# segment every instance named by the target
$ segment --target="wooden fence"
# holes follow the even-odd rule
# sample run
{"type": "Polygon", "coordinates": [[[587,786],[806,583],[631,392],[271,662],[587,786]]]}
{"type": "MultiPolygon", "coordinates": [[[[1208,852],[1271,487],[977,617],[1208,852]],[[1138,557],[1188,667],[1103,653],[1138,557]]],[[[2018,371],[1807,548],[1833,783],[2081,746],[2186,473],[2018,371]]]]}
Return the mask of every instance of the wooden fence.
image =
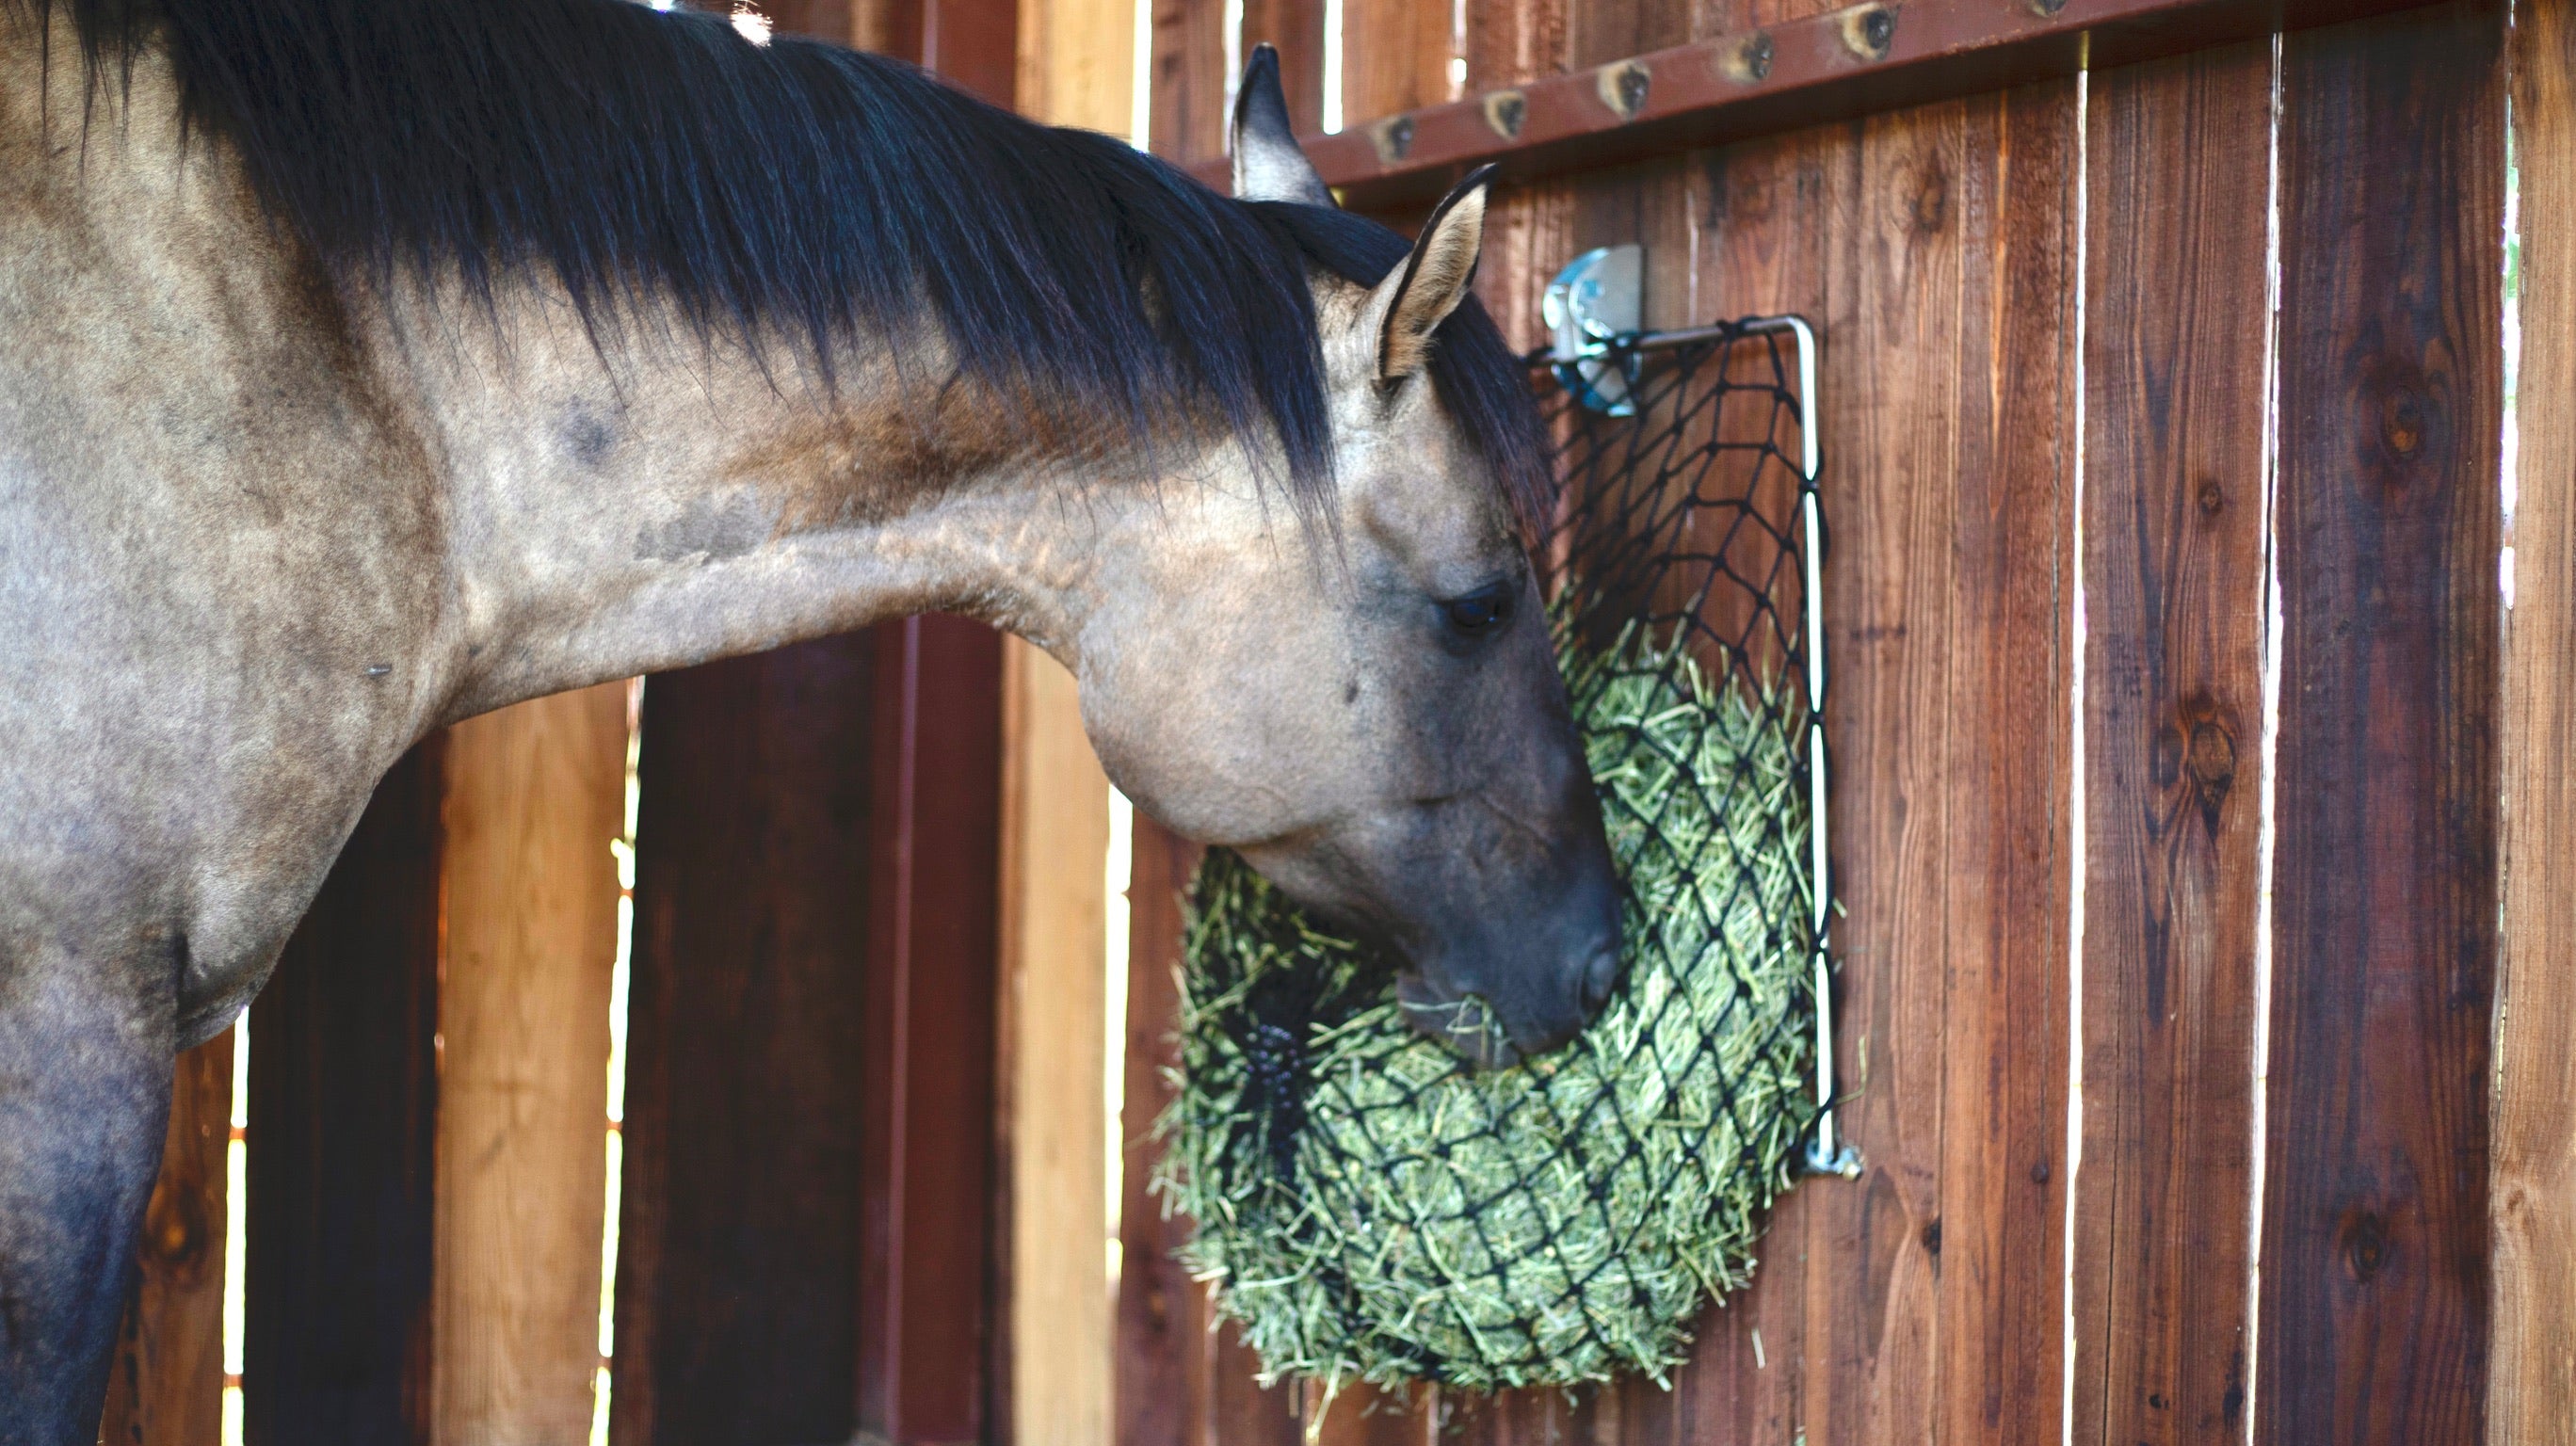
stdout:
{"type": "MultiPolygon", "coordinates": [[[[1650,326],[1792,310],[1821,331],[1843,1077],[1862,1178],[1806,1181],[1778,1209],[1752,1289],[1709,1315],[1673,1388],[1343,1400],[1315,1427],[1328,1442],[1665,1443],[2576,1442],[2576,666],[2576,0],[2419,7],[2155,0],[1341,0],[1340,75],[1328,78],[1325,0],[1153,0],[1147,73],[1154,148],[1205,173],[1219,168],[1229,55],[1275,41],[1301,129],[1347,122],[1314,152],[1350,201],[1400,224],[1468,160],[1506,164],[1479,287],[1517,345],[1535,344],[1540,285],[1582,248],[1643,242],[1650,326]],[[2518,376],[2507,411],[2507,96],[2519,175],[2518,376]]],[[[1316,1403],[1271,1390],[1168,1255],[1181,1230],[1144,1191],[1190,847],[1139,821],[1133,853],[1118,1291],[1095,1269],[1107,1224],[1095,853],[1102,784],[1078,746],[1065,679],[971,624],[929,618],[654,680],[647,694],[621,1150],[611,1442],[803,1446],[830,1440],[1289,1444],[1316,1403]]],[[[623,732],[613,689],[477,720],[396,769],[250,1019],[246,1406],[257,1444],[587,1441],[595,1378],[612,861],[623,732]]],[[[229,1042],[187,1058],[106,1439],[208,1446],[218,1433],[229,1042]]],[[[1034,113],[1123,130],[1131,9],[1094,0],[798,0],[778,22],[899,52],[1034,113]]]]}
{"type": "MultiPolygon", "coordinates": [[[[1533,304],[1553,268],[1591,245],[1644,242],[1650,326],[1795,310],[1821,329],[1838,867],[1842,1057],[1863,1178],[1806,1182],[1780,1208],[1753,1289],[1704,1319],[1695,1358],[1673,1385],[1336,1409],[1326,1439],[1603,1442],[2242,1441],[2576,1440],[2570,1018],[2571,431],[2570,115],[2576,36],[2566,5],[2443,5],[2276,32],[2277,7],[1937,3],[1845,9],[1793,0],[1528,0],[1464,6],[1456,34],[1409,0],[1344,0],[1341,136],[1312,149],[1348,200],[1398,219],[1468,161],[1502,159],[1508,176],[1479,288],[1521,346],[1540,342],[1533,304]],[[2521,441],[2511,624],[2499,600],[2507,87],[2521,137],[2521,441]],[[1668,106],[1622,117],[1603,82],[1641,55],[1668,106]],[[1759,41],[1773,73],[1728,95],[1724,64],[1759,41]],[[1883,84],[1843,35],[1884,15],[1883,84]],[[1524,135],[1504,136],[1492,95],[1516,105],[1524,135]],[[1941,50],[1983,33],[1982,59],[1941,50]]],[[[1231,1346],[1201,1343],[1187,1286],[1131,1265],[1123,1307],[1122,1442],[1291,1440],[1293,1403],[1250,1395],[1231,1346]]],[[[1217,4],[1175,0],[1156,13],[1156,146],[1203,169],[1216,153],[1225,82],[1217,4]]],[[[1320,112],[1320,5],[1248,4],[1239,41],[1279,43],[1301,118],[1320,112]]],[[[1176,918],[1138,917],[1136,979],[1169,968],[1176,918]]],[[[1172,1232],[1130,1199],[1128,1260],[1153,1260],[1172,1232]]],[[[1138,1043],[1170,1000],[1136,992],[1138,1043]]],[[[1141,1070],[1131,1120],[1156,1099],[1141,1070]]]]}

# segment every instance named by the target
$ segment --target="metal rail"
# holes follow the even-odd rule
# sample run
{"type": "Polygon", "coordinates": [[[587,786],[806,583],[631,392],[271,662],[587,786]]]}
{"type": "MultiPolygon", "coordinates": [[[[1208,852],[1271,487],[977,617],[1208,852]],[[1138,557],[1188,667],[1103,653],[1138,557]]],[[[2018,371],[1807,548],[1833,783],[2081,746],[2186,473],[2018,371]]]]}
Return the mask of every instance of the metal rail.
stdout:
{"type": "MultiPolygon", "coordinates": [[[[1823,620],[1821,563],[1824,540],[1819,499],[1820,451],[1817,387],[1819,345],[1811,325],[1799,316],[1753,317],[1734,323],[1620,336],[1606,350],[1634,354],[1669,351],[1736,336],[1790,334],[1796,346],[1800,441],[1801,613],[1806,655],[1810,805],[1813,983],[1816,1005],[1816,1128],[1804,1161],[1807,1172],[1856,1179],[1864,1168],[1857,1150],[1839,1134],[1836,1119],[1834,1017],[1830,975],[1831,873],[1828,822],[1827,749],[1822,717],[1828,682],[1823,620]]],[[[1555,366],[1561,358],[1548,349],[1524,358],[1530,366],[1555,366]]]]}

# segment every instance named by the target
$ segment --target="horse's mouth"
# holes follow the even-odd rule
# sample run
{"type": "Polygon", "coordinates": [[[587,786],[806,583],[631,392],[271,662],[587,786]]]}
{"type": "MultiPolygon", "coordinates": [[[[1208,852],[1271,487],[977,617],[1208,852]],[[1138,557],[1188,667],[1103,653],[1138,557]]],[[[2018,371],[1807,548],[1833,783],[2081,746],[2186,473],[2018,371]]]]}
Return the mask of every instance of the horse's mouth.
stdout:
{"type": "Polygon", "coordinates": [[[1407,1020],[1416,1031],[1437,1042],[1481,1069],[1499,1069],[1518,1064],[1524,1057],[1488,1004],[1478,997],[1454,994],[1435,985],[1418,971],[1406,970],[1398,977],[1398,999],[1407,1020]]]}

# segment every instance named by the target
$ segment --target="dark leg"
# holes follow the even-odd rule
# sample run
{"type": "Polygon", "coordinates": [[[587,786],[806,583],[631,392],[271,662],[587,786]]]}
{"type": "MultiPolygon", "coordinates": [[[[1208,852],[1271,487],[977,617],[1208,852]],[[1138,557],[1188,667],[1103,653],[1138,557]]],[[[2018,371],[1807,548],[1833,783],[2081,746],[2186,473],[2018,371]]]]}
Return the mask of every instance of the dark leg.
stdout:
{"type": "Polygon", "coordinates": [[[157,1167],[169,1107],[175,1042],[175,974],[163,950],[141,947],[114,958],[86,957],[44,943],[25,949],[0,939],[0,1446],[93,1446],[121,1310],[134,1269],[135,1237],[157,1167]]]}

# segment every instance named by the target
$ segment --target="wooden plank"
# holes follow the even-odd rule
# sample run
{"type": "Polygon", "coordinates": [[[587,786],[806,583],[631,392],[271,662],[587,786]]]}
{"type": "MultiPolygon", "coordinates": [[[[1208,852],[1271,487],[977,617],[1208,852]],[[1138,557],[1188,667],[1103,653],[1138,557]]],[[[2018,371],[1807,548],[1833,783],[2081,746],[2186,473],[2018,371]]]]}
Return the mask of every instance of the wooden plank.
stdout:
{"type": "Polygon", "coordinates": [[[1149,141],[1153,153],[1182,165],[1207,168],[1203,178],[1221,190],[1231,187],[1224,159],[1230,77],[1226,74],[1225,0],[1152,0],[1151,29],[1149,141]]]}
{"type": "MultiPolygon", "coordinates": [[[[1701,158],[1702,242],[1697,263],[1696,307],[1705,316],[1794,313],[1824,325],[1829,311],[1826,248],[1817,244],[1834,212],[1848,213],[1858,181],[1858,134],[1852,126],[1833,126],[1726,148],[1701,158]]],[[[1628,1387],[1631,1417],[1651,1422],[1649,1439],[1683,1442],[1792,1442],[1801,1430],[1807,1374],[1820,1366],[1807,1360],[1807,1271],[1811,1212],[1819,1200],[1847,1187],[1842,1181],[1805,1181],[1777,1206],[1761,1246],[1761,1263],[1748,1290],[1703,1315],[1692,1360],[1678,1373],[1669,1402],[1641,1381],[1628,1387]]],[[[1845,506],[1839,475],[1828,471],[1824,498],[1829,518],[1842,519],[1845,506]]]]}
{"type": "Polygon", "coordinates": [[[1950,200],[1975,243],[1963,275],[1950,667],[1945,895],[1947,958],[1940,1155],[1940,1437],[1955,1441],[2057,1443],[2061,1437],[2069,1012],[2068,906],[2073,852],[2068,819],[2073,628],[2074,385],[2077,134],[2074,86],[2050,81],[1969,103],[1968,160],[1950,200]]]}
{"type": "Polygon", "coordinates": [[[1135,72],[1134,0],[1018,0],[1018,79],[1014,102],[1022,114],[1054,124],[1082,127],[1132,139],[1135,72]]]}
{"type": "Polygon", "coordinates": [[[444,810],[446,841],[432,1434],[442,1446],[578,1443],[589,1440],[596,1370],[604,1175],[605,1070],[619,885],[609,844],[623,835],[626,686],[621,681],[530,702],[464,722],[451,731],[444,810]]]}
{"type": "MultiPolygon", "coordinates": [[[[1421,109],[1306,141],[1322,174],[1353,204],[1374,211],[1427,203],[1466,168],[1493,160],[1514,180],[1583,170],[2074,74],[2088,40],[2093,65],[2106,67],[2405,7],[2413,0],[2070,0],[2056,6],[2014,0],[1938,5],[1827,5],[1789,0],[1776,5],[1747,4],[1753,18],[1732,31],[1659,42],[1660,50],[1590,51],[1582,69],[1421,109]],[[1618,82],[1642,71],[1645,87],[1618,82]]],[[[1674,18],[1689,12],[1677,4],[1657,13],[1674,18]]]]}
{"type": "Polygon", "coordinates": [[[862,1219],[859,1425],[891,1443],[987,1440],[1008,1378],[997,1357],[996,1090],[1002,639],[991,628],[964,618],[933,614],[876,629],[868,904],[869,938],[863,1062],[862,1219]]]}
{"type": "Polygon", "coordinates": [[[1343,113],[1345,130],[1355,130],[1379,118],[1452,101],[1458,93],[1452,86],[1450,62],[1463,50],[1453,31],[1453,10],[1449,0],[1345,0],[1343,12],[1343,113]]]}
{"type": "Polygon", "coordinates": [[[861,1189],[859,1103],[883,1099],[861,1086],[869,895],[850,882],[867,874],[874,807],[868,740],[876,662],[870,634],[858,633],[658,676],[645,687],[627,1050],[611,1439],[618,1446],[736,1440],[815,1442],[847,1439],[855,1425],[861,1189]]]}
{"type": "MultiPolygon", "coordinates": [[[[996,106],[1012,108],[1020,65],[1018,26],[1021,0],[920,0],[921,64],[945,81],[996,106]]],[[[1131,25],[1121,23],[1117,33],[1122,37],[1130,33],[1131,25]]]]}
{"type": "Polygon", "coordinates": [[[2272,63],[2268,45],[2242,45],[2094,75],[2091,98],[2084,583],[2088,602],[2085,802],[2088,838],[2083,956],[2083,1140],[2076,1198],[2074,1439],[2085,1441],[2239,1441],[2250,1380],[2246,1352],[2263,697],[2266,249],[2272,63]]]}
{"type": "Polygon", "coordinates": [[[1148,1186],[1160,1151],[1150,1131],[1173,1097],[1164,1070],[1178,1066],[1178,971],[1183,933],[1183,893],[1200,857],[1198,848],[1140,815],[1133,824],[1129,888],[1129,962],[1122,1100],[1121,1263],[1116,1306],[1115,1440],[1122,1446],[1171,1446],[1210,1441],[1208,1385],[1199,1358],[1207,1332],[1202,1294],[1173,1256],[1189,1229],[1187,1220],[1167,1218],[1148,1186]]]}
{"type": "Polygon", "coordinates": [[[227,1197],[234,1034],[231,1030],[179,1056],[164,1156],[152,1191],[139,1244],[139,1278],[122,1325],[99,1437],[102,1446],[218,1446],[224,1381],[222,1312],[226,1262],[227,1197]]]}
{"type": "Polygon", "coordinates": [[[1068,671],[1033,646],[1013,638],[1003,648],[1002,950],[1001,1061],[1010,1211],[1009,1277],[1013,1440],[1025,1443],[1106,1443],[1112,1428],[1114,1304],[1106,1271],[1109,1242],[1106,1104],[1105,908],[1109,786],[1083,732],[1076,681],[1068,671]]]}
{"type": "Polygon", "coordinates": [[[2500,184],[2503,172],[2499,10],[2448,6],[2288,38],[2283,79],[2279,547],[2283,618],[2275,915],[2255,1439],[2438,1443],[2481,1439],[2487,1389],[2489,1044],[2497,920],[2497,623],[2500,184]]]}
{"type": "Polygon", "coordinates": [[[359,1446],[420,1446],[428,1441],[433,1211],[438,1103],[439,911],[445,735],[434,735],[389,770],[252,1009],[247,1113],[244,1396],[246,1439],[263,1442],[328,1442],[359,1446]]]}
{"type": "Polygon", "coordinates": [[[1850,1100],[1840,1119],[1868,1167],[1860,1180],[1817,1185],[1808,1202],[1807,1396],[1801,1415],[1810,1440],[1839,1443],[1914,1442],[1934,1419],[1943,1225],[1939,1151],[1947,822],[1946,759],[1916,743],[1917,720],[1947,715],[1958,431],[1960,271],[1974,245],[1954,194],[1967,163],[1965,107],[1951,103],[1873,119],[1858,128],[1855,184],[1847,195],[1828,191],[1826,345],[1820,392],[1835,533],[1824,574],[1831,694],[1825,722],[1833,761],[1837,892],[1849,915],[1836,928],[1842,956],[1836,1046],[1850,1100]]]}
{"type": "Polygon", "coordinates": [[[1323,95],[1326,7],[1322,0],[1244,0],[1240,37],[1241,52],[1248,55],[1254,45],[1267,41],[1278,49],[1283,88],[1293,129],[1300,135],[1320,131],[1323,95]]]}
{"type": "Polygon", "coordinates": [[[2526,0],[2515,9],[2512,114],[2520,173],[2521,241],[2518,494],[2511,519],[2515,590],[2506,631],[2503,701],[2503,975],[2495,1045],[2499,1080],[2493,1129],[2494,1343],[2488,1403],[2490,1439],[2518,1443],[2576,1443],[2576,1176],[2576,1133],[2567,1125],[2576,1092],[2576,1044],[2564,1024],[2576,1014],[2576,927],[2571,927],[2569,900],[2576,897],[2576,774],[2564,766],[2576,751],[2576,496],[2576,233],[2565,221],[2576,214],[2576,10],[2565,0],[2526,0]]]}

